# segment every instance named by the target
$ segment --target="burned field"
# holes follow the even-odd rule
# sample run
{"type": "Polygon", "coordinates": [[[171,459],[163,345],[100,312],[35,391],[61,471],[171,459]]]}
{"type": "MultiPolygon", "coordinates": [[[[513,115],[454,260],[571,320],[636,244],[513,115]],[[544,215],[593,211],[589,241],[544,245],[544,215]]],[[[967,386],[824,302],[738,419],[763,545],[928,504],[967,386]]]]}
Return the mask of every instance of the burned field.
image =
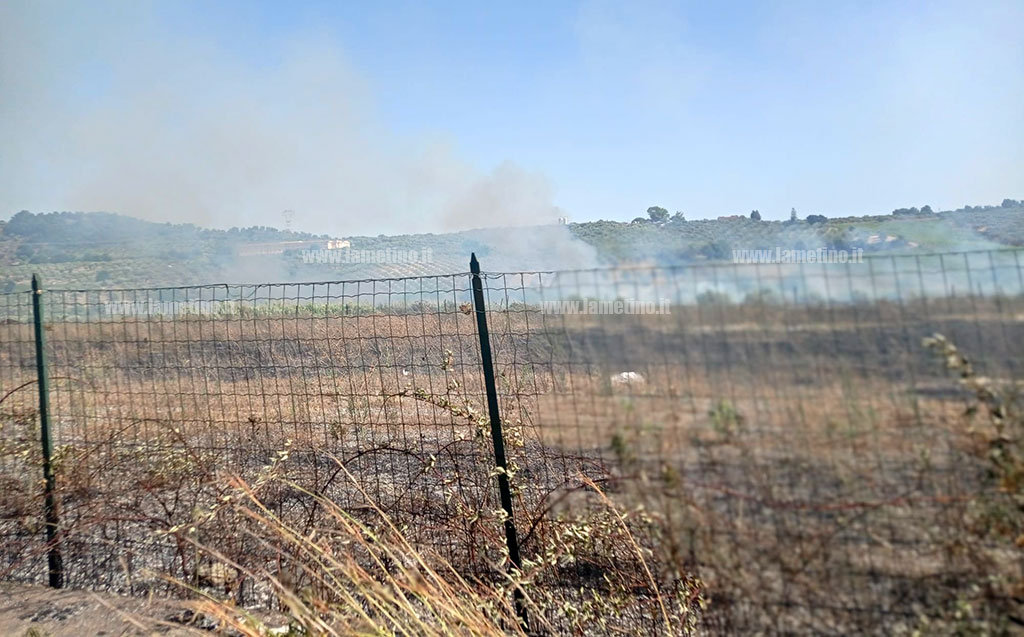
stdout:
{"type": "MultiPolygon", "coordinates": [[[[940,332],[972,360],[974,372],[1008,395],[1015,393],[1024,340],[1024,302],[1016,295],[789,303],[760,298],[737,304],[721,297],[676,304],[660,315],[554,315],[531,303],[491,303],[488,313],[519,547],[533,574],[530,585],[554,625],[578,630],[581,620],[564,610],[564,603],[615,615],[615,626],[638,633],[658,629],[661,599],[682,633],[694,614],[712,632],[830,632],[908,630],[948,621],[966,598],[992,623],[1005,618],[1006,593],[992,578],[1019,581],[1019,549],[994,530],[1006,495],[991,487],[992,468],[978,449],[978,391],[959,381],[921,340],[940,332]]],[[[253,573],[272,572],[287,580],[295,557],[264,539],[252,522],[222,506],[241,480],[259,490],[268,511],[307,536],[331,532],[321,501],[327,499],[370,528],[384,527],[386,517],[413,546],[469,578],[500,582],[507,558],[475,318],[454,286],[440,304],[433,292],[402,296],[399,308],[352,311],[329,302],[247,312],[49,320],[46,325],[55,466],[61,521],[61,545],[68,586],[138,594],[188,594],[182,583],[256,607],[274,606],[274,592],[253,573]]],[[[9,580],[43,582],[46,576],[35,365],[28,299],[10,295],[7,324],[0,325],[0,448],[2,573],[9,580]]]]}

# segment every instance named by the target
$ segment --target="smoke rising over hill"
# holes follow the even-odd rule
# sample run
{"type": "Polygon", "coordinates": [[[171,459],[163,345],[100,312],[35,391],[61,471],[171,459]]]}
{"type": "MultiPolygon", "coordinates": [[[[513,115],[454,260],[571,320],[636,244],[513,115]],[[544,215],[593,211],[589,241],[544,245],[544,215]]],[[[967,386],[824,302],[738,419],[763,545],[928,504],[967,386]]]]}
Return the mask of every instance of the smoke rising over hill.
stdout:
{"type": "Polygon", "coordinates": [[[389,130],[376,116],[373,94],[339,46],[322,34],[304,33],[273,44],[258,67],[212,39],[180,35],[147,2],[106,5],[14,1],[0,5],[0,144],[5,148],[0,173],[0,214],[7,216],[34,203],[37,210],[111,210],[155,221],[191,222],[213,227],[281,225],[281,210],[296,210],[296,228],[335,234],[432,231],[552,222],[558,215],[551,201],[553,189],[546,177],[509,161],[484,170],[470,164],[447,140],[406,138],[389,130]]]}

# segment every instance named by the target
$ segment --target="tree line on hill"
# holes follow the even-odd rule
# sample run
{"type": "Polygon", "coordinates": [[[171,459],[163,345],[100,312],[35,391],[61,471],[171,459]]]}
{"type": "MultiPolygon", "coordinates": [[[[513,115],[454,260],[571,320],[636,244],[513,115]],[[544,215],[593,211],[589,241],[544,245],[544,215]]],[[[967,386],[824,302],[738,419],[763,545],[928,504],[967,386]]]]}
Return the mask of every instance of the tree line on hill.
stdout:
{"type": "MultiPolygon", "coordinates": [[[[997,206],[969,206],[953,211],[934,212],[931,206],[898,208],[889,215],[831,218],[815,213],[801,219],[793,208],[787,221],[764,220],[759,210],[713,219],[687,219],[682,211],[671,213],[663,206],[649,206],[644,215],[627,222],[602,220],[565,225],[569,234],[595,248],[598,259],[609,264],[640,261],[675,263],[729,258],[733,247],[755,248],[776,245],[843,248],[864,241],[865,232],[855,231],[856,224],[896,218],[939,219],[948,218],[954,225],[972,228],[981,224],[985,240],[1014,245],[1024,244],[1024,201],[1006,198],[997,206]],[[984,222],[971,221],[973,214],[986,213],[984,222]]],[[[328,236],[257,226],[224,230],[205,229],[191,224],[156,223],[110,213],[61,212],[38,214],[22,211],[0,226],[0,263],[56,263],[121,261],[137,257],[155,257],[166,262],[187,262],[197,266],[230,263],[238,243],[323,239],[328,236]]],[[[350,237],[364,249],[431,245],[436,259],[462,259],[469,250],[484,254],[492,247],[480,243],[472,233],[443,233],[400,237],[350,237]]],[[[889,249],[899,244],[886,244],[876,249],[889,249]]]]}
{"type": "Polygon", "coordinates": [[[0,227],[2,237],[19,241],[14,254],[20,261],[31,263],[94,262],[112,260],[114,256],[137,255],[159,256],[170,259],[185,259],[208,253],[230,253],[230,244],[324,238],[328,236],[259,226],[224,230],[203,228],[190,223],[158,223],[107,212],[58,212],[34,214],[28,211],[20,211],[0,227]]]}
{"type": "MultiPolygon", "coordinates": [[[[684,214],[678,211],[671,216],[666,208],[659,206],[649,206],[646,211],[647,217],[639,216],[634,218],[630,223],[635,224],[651,223],[662,224],[669,222],[686,222],[684,214]]],[[[1024,207],[1024,200],[1005,198],[999,206],[987,205],[974,206],[968,205],[956,211],[986,211],[1024,207]]],[[[930,205],[925,205],[920,208],[914,207],[893,209],[891,216],[924,216],[936,214],[930,205]]],[[[820,214],[811,214],[806,217],[805,221],[810,224],[824,223],[828,221],[828,217],[820,214]]],[[[762,218],[760,211],[754,208],[749,215],[749,219],[761,222],[762,218]]],[[[723,217],[719,217],[719,221],[727,221],[741,218],[742,214],[723,217]]],[[[794,222],[800,221],[794,207],[791,211],[789,221],[794,222]]],[[[870,214],[861,218],[871,218],[870,214]]]]}

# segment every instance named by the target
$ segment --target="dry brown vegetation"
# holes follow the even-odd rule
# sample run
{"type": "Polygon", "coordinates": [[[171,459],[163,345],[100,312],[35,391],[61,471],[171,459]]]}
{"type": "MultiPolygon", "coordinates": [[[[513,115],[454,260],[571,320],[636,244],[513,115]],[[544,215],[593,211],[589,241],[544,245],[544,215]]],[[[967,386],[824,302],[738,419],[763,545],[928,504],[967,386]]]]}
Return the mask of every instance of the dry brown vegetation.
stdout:
{"type": "MultiPolygon", "coordinates": [[[[458,310],[343,316],[308,314],[51,323],[48,327],[64,552],[70,585],[136,593],[182,591],[168,577],[244,606],[286,606],[305,621],[365,622],[387,626],[391,615],[411,611],[438,633],[454,625],[449,602],[457,598],[484,612],[463,616],[464,625],[516,631],[510,592],[517,585],[525,592],[536,627],[562,632],[746,632],[1007,631],[1013,622],[1004,581],[1020,581],[1020,548],[981,529],[993,509],[991,469],[965,419],[977,418],[976,395],[949,378],[920,340],[939,331],[970,354],[1000,391],[1012,389],[1024,342],[1024,301],[967,299],[794,308],[762,303],[677,307],[667,316],[551,316],[518,306],[489,313],[524,569],[508,579],[474,318],[458,310]],[[409,606],[392,593],[413,587],[420,599],[448,600],[440,608],[409,606]],[[369,582],[380,582],[390,601],[363,616],[336,610],[374,607],[369,582]],[[644,382],[616,386],[609,379],[620,371],[638,371],[644,382]],[[329,549],[335,560],[351,546],[343,567],[313,559],[329,549]],[[348,572],[342,584],[324,573],[348,572]]],[[[37,428],[29,325],[0,325],[0,464],[4,576],[42,578],[37,428]]],[[[420,623],[390,623],[399,634],[424,633],[420,623]]]]}

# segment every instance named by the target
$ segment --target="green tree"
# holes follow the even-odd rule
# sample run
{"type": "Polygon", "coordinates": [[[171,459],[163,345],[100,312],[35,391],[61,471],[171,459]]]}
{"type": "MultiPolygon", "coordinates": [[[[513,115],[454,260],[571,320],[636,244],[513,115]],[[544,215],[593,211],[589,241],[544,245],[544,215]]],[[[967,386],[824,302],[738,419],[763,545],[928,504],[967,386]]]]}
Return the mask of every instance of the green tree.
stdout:
{"type": "Polygon", "coordinates": [[[751,211],[750,216],[751,219],[756,221],[760,221],[761,219],[761,215],[757,209],[751,211]]]}
{"type": "Polygon", "coordinates": [[[669,217],[669,212],[664,208],[657,206],[652,206],[647,209],[647,213],[651,221],[658,223],[666,221],[669,217]]]}
{"type": "Polygon", "coordinates": [[[699,253],[709,260],[722,261],[729,259],[732,255],[732,246],[727,240],[721,239],[717,239],[707,243],[700,247],[699,253]]]}

